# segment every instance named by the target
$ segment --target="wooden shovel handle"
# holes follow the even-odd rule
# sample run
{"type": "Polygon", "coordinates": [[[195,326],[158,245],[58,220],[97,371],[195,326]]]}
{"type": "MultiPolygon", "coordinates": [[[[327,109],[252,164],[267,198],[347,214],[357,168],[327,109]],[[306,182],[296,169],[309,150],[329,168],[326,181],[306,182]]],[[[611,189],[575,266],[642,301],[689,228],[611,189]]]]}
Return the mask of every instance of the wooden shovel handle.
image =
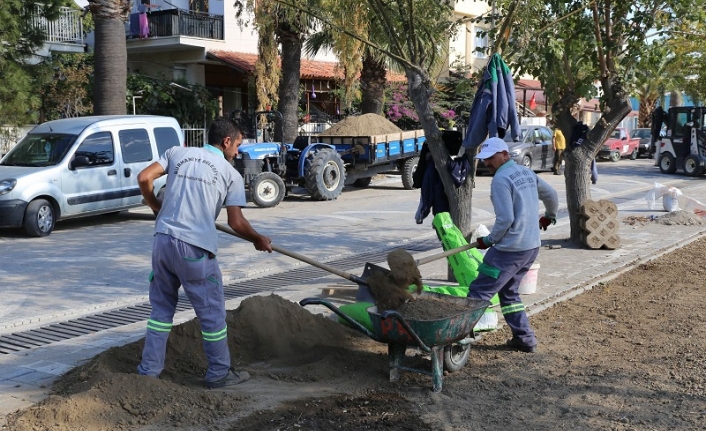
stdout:
{"type": "MultiPolygon", "coordinates": [[[[362,278],[356,276],[312,259],[308,257],[272,244],[271,245],[272,250],[311,265],[359,284],[366,284],[362,278]]],[[[247,241],[249,241],[237,233],[230,227],[216,223],[216,228],[223,232],[247,241]]]]}
{"type": "Polygon", "coordinates": [[[465,251],[469,250],[476,247],[476,243],[472,243],[460,247],[448,250],[444,252],[432,255],[415,261],[418,266],[437,260],[465,251]]]}

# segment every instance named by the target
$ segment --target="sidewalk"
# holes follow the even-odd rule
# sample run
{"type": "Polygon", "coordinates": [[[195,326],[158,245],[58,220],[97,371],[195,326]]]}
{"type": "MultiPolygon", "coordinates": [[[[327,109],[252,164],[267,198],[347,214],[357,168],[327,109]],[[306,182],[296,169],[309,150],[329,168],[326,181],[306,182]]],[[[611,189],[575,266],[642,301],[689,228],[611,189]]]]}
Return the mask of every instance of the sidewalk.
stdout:
{"type": "MultiPolygon", "coordinates": [[[[564,217],[542,234],[542,247],[537,261],[540,265],[537,292],[522,297],[531,315],[555,304],[577,295],[646,261],[651,260],[706,235],[706,226],[661,225],[655,222],[631,225],[621,222],[628,216],[650,217],[666,214],[662,211],[648,211],[644,209],[644,201],[633,200],[618,204],[619,210],[621,248],[614,250],[588,250],[571,245],[566,239],[569,235],[569,217],[564,217]]],[[[4,425],[6,414],[40,401],[48,395],[53,381],[65,372],[84,363],[97,354],[111,347],[123,345],[140,339],[145,333],[144,321],[20,352],[0,356],[0,427],[4,425]]],[[[271,292],[292,301],[321,296],[323,289],[334,288],[334,293],[326,297],[336,305],[354,302],[355,286],[346,280],[334,275],[329,275],[304,284],[278,287],[271,292]]],[[[446,284],[447,269],[445,259],[419,267],[426,283],[433,284],[446,284]]],[[[193,310],[177,313],[174,324],[182,323],[195,317],[193,310]]],[[[330,311],[322,306],[307,306],[308,311],[329,315],[330,311]]],[[[227,301],[227,309],[236,309],[243,298],[227,301]]],[[[428,252],[414,254],[415,259],[440,252],[440,248],[428,252]]],[[[363,267],[349,271],[357,275],[362,274],[363,267]]]]}

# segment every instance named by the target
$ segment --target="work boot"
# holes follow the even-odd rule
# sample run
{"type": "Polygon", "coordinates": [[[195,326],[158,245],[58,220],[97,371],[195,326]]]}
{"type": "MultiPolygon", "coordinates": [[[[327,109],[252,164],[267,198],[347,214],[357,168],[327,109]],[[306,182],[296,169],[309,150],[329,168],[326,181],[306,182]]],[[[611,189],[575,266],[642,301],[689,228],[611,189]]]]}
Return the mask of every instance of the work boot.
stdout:
{"type": "Polygon", "coordinates": [[[523,343],[518,339],[513,337],[506,342],[506,347],[523,352],[528,353],[536,353],[536,345],[530,346],[523,343]]]}
{"type": "Polygon", "coordinates": [[[225,377],[221,379],[216,381],[206,382],[206,388],[211,389],[219,388],[227,386],[233,386],[244,382],[250,379],[249,373],[245,371],[241,371],[237,372],[231,367],[229,371],[225,377]]]}

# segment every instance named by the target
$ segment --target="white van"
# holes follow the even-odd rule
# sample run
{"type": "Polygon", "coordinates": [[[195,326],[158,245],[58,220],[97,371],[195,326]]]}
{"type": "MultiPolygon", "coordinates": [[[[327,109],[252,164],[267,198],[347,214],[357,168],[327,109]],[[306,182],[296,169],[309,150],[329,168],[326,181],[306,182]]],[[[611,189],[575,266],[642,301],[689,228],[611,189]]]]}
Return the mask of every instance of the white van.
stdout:
{"type": "MultiPolygon", "coordinates": [[[[140,206],[142,198],[137,181],[139,172],[154,161],[170,147],[183,145],[183,134],[177,120],[171,117],[149,116],[93,116],[50,121],[35,127],[0,160],[0,228],[24,227],[28,235],[37,237],[49,235],[58,220],[119,211],[140,206]]],[[[159,191],[166,184],[166,176],[155,181],[155,190],[159,191]]]]}

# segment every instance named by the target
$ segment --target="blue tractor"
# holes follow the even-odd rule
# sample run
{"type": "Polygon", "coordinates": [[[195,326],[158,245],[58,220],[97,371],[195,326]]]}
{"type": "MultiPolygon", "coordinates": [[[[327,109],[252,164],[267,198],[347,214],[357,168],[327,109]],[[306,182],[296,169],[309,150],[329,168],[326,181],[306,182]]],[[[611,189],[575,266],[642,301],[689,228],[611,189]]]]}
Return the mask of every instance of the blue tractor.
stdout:
{"type": "MultiPolygon", "coordinates": [[[[418,163],[421,148],[425,140],[422,130],[373,136],[297,137],[293,143],[265,142],[245,143],[240,146],[238,158],[234,159],[234,166],[241,173],[252,200],[258,207],[273,207],[280,203],[293,187],[305,187],[313,200],[321,201],[337,199],[344,186],[351,184],[358,187],[365,187],[370,184],[372,176],[382,172],[397,171],[402,172],[402,181],[405,189],[412,189],[412,175],[418,163]]],[[[255,135],[261,130],[263,140],[268,141],[272,131],[267,129],[283,119],[281,113],[274,111],[255,112],[255,135]]],[[[241,117],[245,130],[253,130],[241,117]]]]}

